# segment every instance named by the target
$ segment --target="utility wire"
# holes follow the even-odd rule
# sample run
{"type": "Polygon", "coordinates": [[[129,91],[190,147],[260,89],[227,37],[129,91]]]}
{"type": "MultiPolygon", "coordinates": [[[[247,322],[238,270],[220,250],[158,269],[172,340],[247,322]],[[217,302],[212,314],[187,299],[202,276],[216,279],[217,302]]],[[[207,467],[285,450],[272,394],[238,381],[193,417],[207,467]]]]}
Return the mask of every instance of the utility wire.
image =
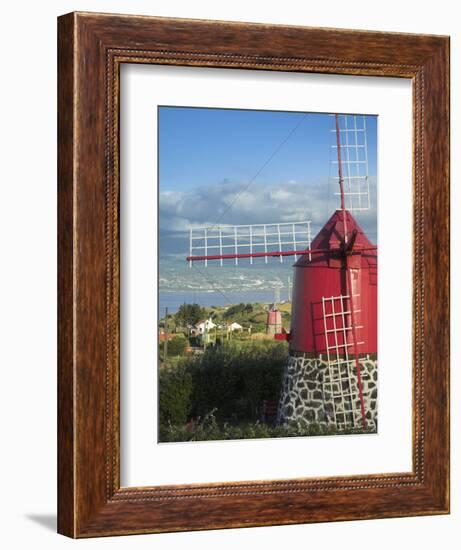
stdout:
{"type": "Polygon", "coordinates": [[[293,128],[285,138],[279,144],[273,151],[247,184],[236,196],[226,209],[219,217],[213,225],[208,228],[213,230],[234,205],[244,192],[246,192],[248,189],[265,168],[272,160],[285,144],[287,142],[300,126],[307,116],[307,113],[304,113],[293,128]]]}
{"type": "Polygon", "coordinates": [[[214,283],[212,279],[208,278],[208,277],[194,262],[193,269],[194,269],[199,272],[202,277],[210,284],[213,289],[219,293],[226,299],[227,303],[232,303],[232,301],[230,297],[226,295],[224,291],[219,288],[219,283],[214,283]]]}

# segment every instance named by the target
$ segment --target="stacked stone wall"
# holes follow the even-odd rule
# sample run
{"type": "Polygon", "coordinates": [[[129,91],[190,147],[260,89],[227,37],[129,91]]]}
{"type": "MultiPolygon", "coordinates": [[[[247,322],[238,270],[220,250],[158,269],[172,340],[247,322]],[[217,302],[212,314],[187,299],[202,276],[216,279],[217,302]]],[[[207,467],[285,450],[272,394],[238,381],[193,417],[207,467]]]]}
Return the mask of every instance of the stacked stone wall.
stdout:
{"type": "MultiPolygon", "coordinates": [[[[338,411],[338,405],[334,406],[334,399],[342,390],[346,395],[349,390],[349,381],[341,383],[343,387],[335,386],[336,395],[332,393],[332,386],[330,382],[330,372],[327,361],[319,357],[309,357],[305,354],[300,353],[290,355],[284,370],[282,382],[282,388],[278,407],[277,422],[282,424],[294,421],[300,421],[325,425],[338,424],[339,420],[349,419],[352,428],[352,418],[351,414],[343,416],[337,414],[335,423],[335,410],[338,411]]],[[[377,429],[377,414],[378,364],[376,360],[365,357],[359,360],[365,410],[368,427],[372,429],[377,429]]],[[[354,392],[357,393],[357,376],[355,367],[350,369],[349,374],[354,392]]],[[[359,409],[359,401],[355,406],[359,409]]]]}

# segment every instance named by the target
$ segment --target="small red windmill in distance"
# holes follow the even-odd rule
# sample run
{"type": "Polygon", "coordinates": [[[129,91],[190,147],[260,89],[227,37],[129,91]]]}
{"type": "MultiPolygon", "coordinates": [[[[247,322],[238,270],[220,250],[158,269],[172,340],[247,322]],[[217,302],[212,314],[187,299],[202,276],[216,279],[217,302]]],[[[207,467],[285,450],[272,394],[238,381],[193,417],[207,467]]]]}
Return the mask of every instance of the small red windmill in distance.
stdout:
{"type": "Polygon", "coordinates": [[[372,244],[351,214],[352,210],[369,210],[370,204],[366,127],[365,116],[333,114],[335,143],[331,146],[336,152],[334,163],[337,167],[340,205],[312,241],[310,221],[251,225],[222,225],[191,229],[189,262],[219,261],[221,266],[230,261],[235,265],[247,258],[252,265],[255,258],[264,258],[266,265],[269,258],[278,258],[281,263],[285,257],[295,255],[291,329],[289,334],[275,334],[276,338],[289,340],[289,359],[285,370],[278,417],[280,422],[303,418],[311,421],[333,423],[339,428],[366,428],[373,415],[367,407],[368,394],[364,396],[360,356],[377,353],[377,247],[372,244]]]}

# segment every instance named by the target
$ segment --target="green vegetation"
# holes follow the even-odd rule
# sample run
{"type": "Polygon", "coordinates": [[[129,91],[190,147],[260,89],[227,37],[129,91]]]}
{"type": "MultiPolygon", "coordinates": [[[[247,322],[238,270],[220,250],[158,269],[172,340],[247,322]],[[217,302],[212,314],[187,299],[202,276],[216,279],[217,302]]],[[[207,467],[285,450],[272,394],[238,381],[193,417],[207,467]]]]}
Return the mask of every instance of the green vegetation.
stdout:
{"type": "Polygon", "coordinates": [[[227,308],[222,315],[224,319],[230,319],[235,320],[235,317],[245,317],[252,313],[255,309],[252,304],[248,304],[240,303],[241,304],[234,305],[227,308]]]}
{"type": "Polygon", "coordinates": [[[178,356],[184,354],[185,350],[188,345],[188,340],[184,334],[180,333],[172,337],[168,342],[168,356],[171,357],[178,356]]]}
{"type": "Polygon", "coordinates": [[[234,342],[229,345],[210,349],[206,353],[187,362],[193,379],[192,401],[190,414],[193,418],[203,417],[212,410],[216,411],[216,417],[221,421],[227,421],[238,422],[255,420],[259,417],[262,400],[278,400],[282,373],[288,352],[286,344],[270,341],[261,342],[234,342]]]}
{"type": "Polygon", "coordinates": [[[182,304],[177,313],[173,316],[175,324],[181,326],[185,326],[194,325],[204,318],[206,315],[206,310],[197,304],[182,304]]]}
{"type": "Polygon", "coordinates": [[[165,368],[160,371],[159,398],[159,418],[160,426],[182,425],[187,421],[190,409],[191,401],[192,381],[192,377],[190,373],[184,365],[177,365],[173,368],[165,368]]]}
{"type": "MultiPolygon", "coordinates": [[[[265,333],[268,305],[255,303],[249,304],[241,303],[226,307],[217,306],[203,308],[196,304],[183,304],[177,313],[160,320],[159,354],[160,358],[159,381],[159,441],[166,442],[268,438],[322,435],[333,435],[338,433],[335,428],[306,421],[299,421],[283,426],[274,423],[283,369],[288,355],[287,341],[277,341],[265,333]],[[195,333],[189,329],[199,321],[210,317],[217,327],[203,335],[195,333]],[[229,332],[225,326],[233,322],[238,323],[248,330],[229,332]]],[[[290,323],[291,303],[278,304],[284,327],[288,328],[290,323]]],[[[354,430],[341,430],[341,434],[355,433],[354,430]]]]}
{"type": "MultiPolygon", "coordinates": [[[[169,360],[159,371],[160,417],[160,437],[162,441],[178,440],[179,434],[193,426],[201,433],[208,424],[209,414],[219,425],[228,427],[259,422],[263,400],[277,401],[279,396],[281,376],[287,353],[286,343],[265,340],[256,342],[232,342],[224,346],[208,348],[204,353],[169,360]]],[[[255,428],[257,434],[253,437],[261,437],[259,428],[255,428]]],[[[232,430],[232,438],[236,437],[232,430]]]]}
{"type": "MultiPolygon", "coordinates": [[[[247,329],[251,327],[253,333],[265,332],[266,326],[268,308],[268,304],[255,303],[249,304],[240,303],[228,306],[220,306],[202,307],[197,304],[183,304],[175,314],[169,314],[167,320],[168,328],[170,332],[183,331],[190,327],[207,318],[211,318],[216,325],[223,325],[233,322],[238,323],[247,329]]],[[[282,324],[285,329],[289,329],[291,318],[291,303],[286,302],[277,305],[282,315],[282,324]]],[[[165,319],[160,319],[160,326],[165,328],[165,319]]]]}
{"type": "Polygon", "coordinates": [[[335,427],[305,422],[294,422],[285,426],[270,425],[257,421],[233,425],[227,422],[220,423],[215,416],[215,411],[211,411],[203,419],[180,425],[166,424],[160,424],[160,441],[165,442],[199,441],[214,440],[227,440],[244,439],[267,438],[313,436],[335,435],[339,433],[343,435],[355,433],[363,434],[363,430],[343,430],[339,432],[335,427]]]}
{"type": "MultiPolygon", "coordinates": [[[[276,341],[265,333],[268,305],[256,303],[248,304],[241,303],[225,307],[217,306],[203,308],[197,304],[183,304],[176,313],[160,320],[159,353],[160,360],[159,379],[159,424],[161,441],[179,441],[209,439],[227,439],[273,437],[284,435],[298,435],[299,428],[290,428],[290,432],[286,434],[286,428],[272,426],[274,419],[266,417],[268,424],[261,421],[264,401],[272,403],[272,414],[278,400],[282,373],[288,352],[287,342],[276,341]],[[217,327],[202,335],[194,333],[191,328],[199,322],[210,317],[217,327]],[[234,322],[238,323],[244,328],[230,333],[225,326],[234,322]]],[[[291,303],[284,303],[279,305],[284,326],[288,328],[290,323],[291,303]]]]}
{"type": "MultiPolygon", "coordinates": [[[[219,308],[215,310],[213,319],[221,319],[226,322],[234,321],[245,327],[251,326],[253,332],[264,332],[266,328],[268,305],[259,303],[249,304],[240,303],[226,308],[219,308]]],[[[285,303],[277,305],[282,315],[282,323],[285,329],[289,329],[291,316],[291,303],[285,303]]]]}

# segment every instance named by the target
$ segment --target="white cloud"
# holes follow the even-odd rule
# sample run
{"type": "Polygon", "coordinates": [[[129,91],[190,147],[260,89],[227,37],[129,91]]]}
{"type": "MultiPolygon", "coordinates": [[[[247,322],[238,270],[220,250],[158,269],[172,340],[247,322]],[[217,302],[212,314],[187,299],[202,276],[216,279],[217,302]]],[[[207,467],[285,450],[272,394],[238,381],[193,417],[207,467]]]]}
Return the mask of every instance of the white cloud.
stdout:
{"type": "MultiPolygon", "coordinates": [[[[339,205],[339,198],[335,194],[334,183],[329,183],[328,178],[312,183],[289,181],[274,186],[254,181],[251,185],[227,181],[225,185],[220,184],[198,187],[190,191],[161,191],[160,196],[160,237],[161,253],[180,253],[187,249],[187,234],[189,229],[206,225],[272,223],[311,220],[315,232],[321,227],[339,205]]],[[[376,207],[369,211],[356,214],[357,219],[372,240],[376,240],[376,207]]],[[[376,182],[371,180],[372,204],[376,205],[376,182]]]]}

